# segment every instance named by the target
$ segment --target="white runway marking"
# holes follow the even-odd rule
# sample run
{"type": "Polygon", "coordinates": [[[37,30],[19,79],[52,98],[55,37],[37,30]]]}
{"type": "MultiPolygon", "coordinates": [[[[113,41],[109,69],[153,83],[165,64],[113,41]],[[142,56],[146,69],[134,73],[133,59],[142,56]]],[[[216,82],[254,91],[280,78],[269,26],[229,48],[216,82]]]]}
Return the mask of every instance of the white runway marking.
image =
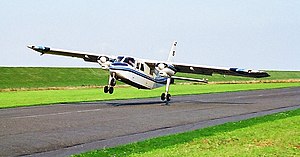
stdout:
{"type": "Polygon", "coordinates": [[[16,117],[11,117],[11,119],[17,119],[30,118],[34,118],[43,117],[50,116],[63,115],[75,113],[83,113],[90,112],[94,112],[99,111],[104,109],[94,109],[92,110],[82,110],[70,112],[66,112],[54,113],[45,114],[35,115],[22,116],[16,117]]]}

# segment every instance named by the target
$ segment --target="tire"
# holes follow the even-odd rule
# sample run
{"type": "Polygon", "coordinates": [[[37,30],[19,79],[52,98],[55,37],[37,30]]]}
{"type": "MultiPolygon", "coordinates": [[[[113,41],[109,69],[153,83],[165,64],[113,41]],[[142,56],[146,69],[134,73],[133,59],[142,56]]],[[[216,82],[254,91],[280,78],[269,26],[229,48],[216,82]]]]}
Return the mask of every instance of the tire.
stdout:
{"type": "Polygon", "coordinates": [[[167,94],[166,99],[168,101],[170,101],[171,95],[169,94],[167,94]]]}
{"type": "Polygon", "coordinates": [[[112,88],[111,86],[109,89],[109,94],[113,94],[114,90],[113,86],[112,88]]]}
{"type": "Polygon", "coordinates": [[[108,86],[105,86],[104,89],[104,93],[108,93],[109,89],[108,86]]]}
{"type": "Polygon", "coordinates": [[[166,99],[165,94],[166,93],[162,93],[161,96],[161,100],[164,101],[166,99]]]}

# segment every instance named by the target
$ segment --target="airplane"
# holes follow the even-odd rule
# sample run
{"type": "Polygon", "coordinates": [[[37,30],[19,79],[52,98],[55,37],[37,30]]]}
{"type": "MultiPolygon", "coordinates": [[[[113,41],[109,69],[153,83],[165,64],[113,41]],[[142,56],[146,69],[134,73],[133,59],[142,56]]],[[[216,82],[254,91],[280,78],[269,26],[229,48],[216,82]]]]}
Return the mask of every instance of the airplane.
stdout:
{"type": "Polygon", "coordinates": [[[94,54],[86,52],[72,51],[69,50],[55,49],[49,47],[43,46],[28,45],[27,47],[38,52],[42,55],[47,54],[57,55],[80,58],[87,62],[91,62],[98,63],[101,67],[103,69],[109,70],[109,74],[108,85],[103,87],[104,93],[113,94],[114,90],[117,80],[129,85],[130,85],[139,89],[149,89],[149,90],[161,87],[166,85],[165,92],[161,94],[161,100],[167,103],[171,100],[171,95],[169,92],[170,84],[174,83],[174,80],[183,80],[190,81],[208,83],[207,79],[200,79],[180,77],[175,76],[177,72],[184,73],[189,73],[207,75],[211,75],[214,73],[225,75],[230,75],[256,78],[269,77],[270,75],[264,71],[247,69],[235,68],[214,67],[212,66],[197,65],[181,63],[177,63],[173,62],[173,57],[174,59],[176,53],[177,41],[174,41],[171,47],[167,61],[160,61],[136,58],[134,57],[122,55],[118,56],[114,56],[101,54],[94,54]]]}

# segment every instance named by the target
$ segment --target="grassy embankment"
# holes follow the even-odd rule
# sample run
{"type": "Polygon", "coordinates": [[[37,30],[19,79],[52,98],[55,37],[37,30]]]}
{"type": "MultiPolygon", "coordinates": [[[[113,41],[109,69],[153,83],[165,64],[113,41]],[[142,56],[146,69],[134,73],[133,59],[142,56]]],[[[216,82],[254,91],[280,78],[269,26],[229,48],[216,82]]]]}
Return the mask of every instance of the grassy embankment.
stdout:
{"type": "MultiPolygon", "coordinates": [[[[1,69],[0,82],[0,90],[2,87],[2,92],[0,92],[0,108],[49,104],[72,102],[74,102],[120,99],[143,98],[148,97],[158,97],[164,90],[164,88],[160,88],[152,91],[138,90],[131,87],[119,88],[116,89],[114,95],[104,94],[101,88],[74,89],[56,90],[42,90],[36,91],[36,88],[41,87],[49,88],[50,87],[62,87],[101,86],[107,84],[107,72],[100,69],[80,68],[6,68],[2,67],[1,69]],[[17,89],[18,91],[5,91],[6,88],[13,89],[11,88],[17,89]],[[18,89],[21,88],[25,88],[30,91],[19,91],[18,89]]],[[[172,95],[203,94],[203,93],[224,92],[247,90],[264,89],[300,86],[300,82],[296,83],[289,83],[243,84],[225,85],[227,84],[207,85],[171,85],[172,95]]],[[[270,78],[256,79],[255,80],[262,80],[264,79],[275,80],[300,79],[300,72],[273,72],[270,72],[271,76],[270,78]]],[[[252,78],[235,77],[229,76],[224,78],[223,76],[217,75],[210,77],[198,75],[185,75],[185,77],[193,77],[197,76],[198,78],[205,77],[217,82],[232,81],[246,81],[253,80],[252,78]]]]}
{"type": "Polygon", "coordinates": [[[125,145],[112,148],[93,151],[74,156],[86,157],[107,156],[123,157],[127,156],[134,157],[143,157],[162,156],[166,157],[171,156],[176,156],[180,157],[184,156],[188,157],[193,156],[300,156],[300,109],[296,110],[259,117],[237,122],[233,122],[189,132],[166,136],[147,140],[140,142],[125,145]]]}
{"type": "Polygon", "coordinates": [[[90,86],[99,86],[107,84],[108,80],[108,73],[107,71],[95,68],[54,68],[42,67],[44,68],[38,67],[0,67],[0,89],[23,88],[29,88],[52,87],[67,87],[90,86]]]}
{"type": "MultiPolygon", "coordinates": [[[[58,87],[69,87],[92,86],[103,86],[107,84],[108,80],[108,71],[96,68],[44,68],[36,67],[30,68],[18,67],[14,68],[10,67],[0,67],[0,89],[23,88],[58,87]]],[[[300,71],[269,71],[271,77],[259,79],[248,78],[246,77],[226,76],[225,78],[221,75],[216,74],[212,76],[201,75],[185,74],[179,73],[178,76],[197,78],[207,78],[211,82],[219,82],[242,81],[265,80],[298,80],[300,83],[300,71]]],[[[119,85],[123,83],[118,82],[119,85]]],[[[183,82],[181,81],[175,81],[178,82],[183,82]]]]}

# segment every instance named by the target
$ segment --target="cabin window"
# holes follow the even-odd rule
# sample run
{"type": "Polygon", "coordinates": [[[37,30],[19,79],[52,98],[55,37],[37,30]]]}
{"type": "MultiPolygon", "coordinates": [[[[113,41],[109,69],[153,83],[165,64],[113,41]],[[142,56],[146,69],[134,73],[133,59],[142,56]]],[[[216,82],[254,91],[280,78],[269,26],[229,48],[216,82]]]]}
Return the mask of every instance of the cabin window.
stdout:
{"type": "Polygon", "coordinates": [[[126,63],[133,67],[134,67],[135,63],[135,62],[134,58],[128,57],[127,56],[124,60],[124,63],[126,63]]]}
{"type": "Polygon", "coordinates": [[[137,63],[137,67],[135,68],[139,69],[140,65],[140,63],[137,63]]]}
{"type": "Polygon", "coordinates": [[[155,70],[150,70],[150,75],[153,75],[155,70]]]}
{"type": "Polygon", "coordinates": [[[141,64],[140,70],[143,71],[144,71],[144,64],[141,64]]]}

